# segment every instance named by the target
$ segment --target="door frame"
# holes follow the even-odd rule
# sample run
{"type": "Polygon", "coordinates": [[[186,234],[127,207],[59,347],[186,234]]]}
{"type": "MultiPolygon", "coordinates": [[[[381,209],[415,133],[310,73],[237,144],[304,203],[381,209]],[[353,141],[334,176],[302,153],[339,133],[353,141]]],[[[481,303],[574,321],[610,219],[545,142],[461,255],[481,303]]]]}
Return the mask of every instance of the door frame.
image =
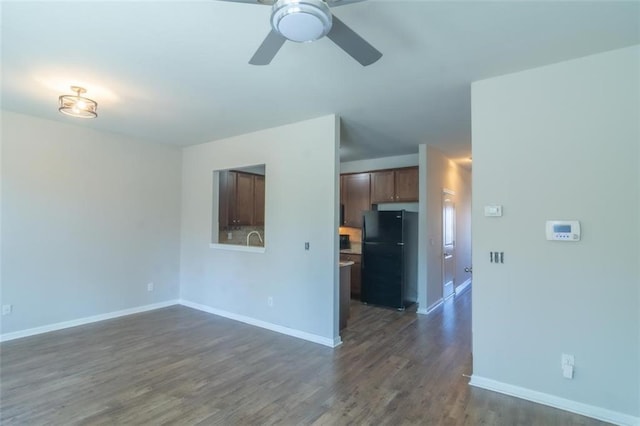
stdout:
{"type": "Polygon", "coordinates": [[[441,211],[442,215],[440,224],[442,241],[441,248],[441,278],[442,300],[445,300],[455,295],[456,277],[456,257],[455,253],[456,249],[456,201],[455,197],[456,195],[455,191],[446,188],[442,188],[441,197],[441,211]],[[445,270],[445,232],[446,234],[445,225],[445,201],[448,196],[452,198],[453,211],[452,220],[452,249],[453,253],[451,282],[452,284],[451,293],[447,295],[445,292],[445,287],[448,282],[445,282],[446,277],[445,270]]]}

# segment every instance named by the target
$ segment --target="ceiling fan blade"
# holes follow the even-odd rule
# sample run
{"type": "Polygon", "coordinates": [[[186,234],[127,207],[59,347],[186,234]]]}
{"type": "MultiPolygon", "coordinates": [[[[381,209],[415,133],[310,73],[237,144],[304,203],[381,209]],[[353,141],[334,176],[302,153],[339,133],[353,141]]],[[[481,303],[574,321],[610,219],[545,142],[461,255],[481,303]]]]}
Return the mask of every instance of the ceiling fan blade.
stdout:
{"type": "Polygon", "coordinates": [[[274,0],[217,0],[220,1],[230,2],[239,3],[256,4],[267,5],[272,5],[274,2],[274,0]]]}
{"type": "Polygon", "coordinates": [[[343,5],[365,1],[366,0],[325,0],[330,7],[335,7],[343,5]]]}
{"type": "Polygon", "coordinates": [[[249,64],[254,65],[268,65],[272,60],[286,40],[283,36],[276,32],[271,30],[251,59],[250,58],[249,64]]]}
{"type": "Polygon", "coordinates": [[[335,16],[334,14],[332,27],[327,36],[331,40],[357,61],[364,66],[370,65],[382,57],[382,53],[376,49],[335,16]]]}

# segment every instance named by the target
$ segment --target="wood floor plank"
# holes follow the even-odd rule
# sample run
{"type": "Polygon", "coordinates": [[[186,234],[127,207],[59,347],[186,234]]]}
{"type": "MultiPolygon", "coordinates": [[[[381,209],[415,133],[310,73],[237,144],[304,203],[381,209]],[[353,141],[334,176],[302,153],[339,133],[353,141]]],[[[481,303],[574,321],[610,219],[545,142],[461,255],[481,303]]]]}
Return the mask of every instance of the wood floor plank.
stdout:
{"type": "Polygon", "coordinates": [[[569,425],[592,426],[606,423],[469,386],[465,375],[471,374],[471,297],[468,291],[427,316],[417,315],[415,309],[402,312],[353,303],[348,327],[343,332],[343,345],[333,349],[178,306],[2,343],[0,347],[0,424],[7,425],[346,425],[569,425]]]}

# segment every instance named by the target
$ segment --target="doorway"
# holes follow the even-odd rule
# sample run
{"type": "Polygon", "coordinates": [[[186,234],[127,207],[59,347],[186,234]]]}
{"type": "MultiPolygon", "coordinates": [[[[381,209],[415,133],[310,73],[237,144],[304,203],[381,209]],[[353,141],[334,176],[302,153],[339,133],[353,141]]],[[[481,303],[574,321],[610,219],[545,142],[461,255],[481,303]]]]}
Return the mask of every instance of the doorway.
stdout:
{"type": "Polygon", "coordinates": [[[442,194],[442,240],[443,244],[442,249],[442,275],[443,281],[442,285],[443,291],[443,299],[445,300],[454,295],[455,283],[455,246],[456,222],[455,199],[455,192],[447,189],[443,189],[442,194]]]}

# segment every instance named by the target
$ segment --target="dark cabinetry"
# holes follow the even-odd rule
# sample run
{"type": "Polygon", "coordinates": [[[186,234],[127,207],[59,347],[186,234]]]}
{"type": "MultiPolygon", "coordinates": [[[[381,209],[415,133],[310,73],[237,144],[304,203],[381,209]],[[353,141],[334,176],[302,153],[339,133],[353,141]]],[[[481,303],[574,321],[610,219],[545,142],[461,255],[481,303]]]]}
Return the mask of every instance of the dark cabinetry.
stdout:
{"type": "Polygon", "coordinates": [[[264,176],[235,171],[221,171],[219,174],[219,227],[262,225],[264,224],[264,176]]]}
{"type": "Polygon", "coordinates": [[[352,261],[355,263],[351,267],[351,297],[360,299],[361,289],[361,255],[357,254],[348,254],[340,253],[340,261],[352,261]]]}
{"type": "Polygon", "coordinates": [[[370,178],[369,173],[360,173],[356,174],[341,175],[341,201],[344,206],[344,226],[358,228],[362,227],[362,217],[363,211],[369,210],[371,205],[370,196],[370,178]]]}
{"type": "Polygon", "coordinates": [[[343,226],[357,228],[362,228],[362,215],[364,211],[371,210],[373,204],[407,202],[417,202],[419,198],[418,181],[419,171],[418,167],[407,167],[403,168],[341,175],[340,198],[343,209],[343,226]]]}
{"type": "Polygon", "coordinates": [[[371,203],[387,203],[395,201],[395,173],[392,169],[388,171],[371,172],[371,203]]]}
{"type": "Polygon", "coordinates": [[[371,204],[398,202],[413,202],[418,201],[418,167],[416,167],[371,172],[371,204]]]}
{"type": "Polygon", "coordinates": [[[265,176],[254,176],[254,224],[258,226],[264,226],[265,208],[265,176]]]}
{"type": "Polygon", "coordinates": [[[235,208],[229,209],[235,213],[232,217],[234,225],[254,225],[254,176],[248,174],[236,172],[230,172],[230,174],[234,175],[236,181],[235,192],[231,192],[236,196],[229,199],[233,201],[234,197],[236,202],[230,204],[235,208]]]}

